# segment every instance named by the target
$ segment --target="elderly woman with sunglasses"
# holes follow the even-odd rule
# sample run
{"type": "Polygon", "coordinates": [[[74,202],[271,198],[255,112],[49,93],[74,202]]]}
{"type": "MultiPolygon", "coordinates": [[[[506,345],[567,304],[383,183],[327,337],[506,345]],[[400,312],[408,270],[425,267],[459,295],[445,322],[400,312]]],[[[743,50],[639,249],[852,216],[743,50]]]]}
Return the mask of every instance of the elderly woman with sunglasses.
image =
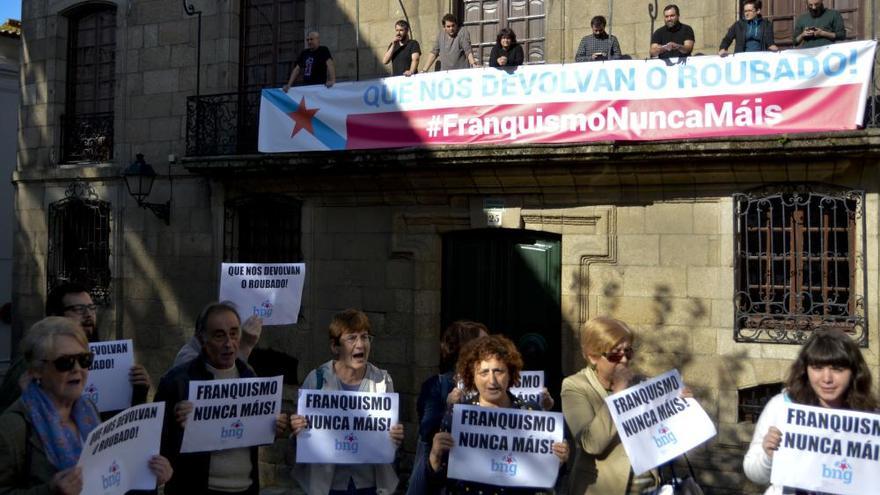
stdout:
{"type": "Polygon", "coordinates": [[[609,395],[624,390],[634,383],[634,375],[629,366],[633,354],[634,333],[624,322],[606,317],[597,317],[587,322],[581,331],[580,338],[582,353],[589,366],[563,380],[561,392],[563,414],[576,444],[576,455],[570,477],[569,494],[574,495],[610,495],[639,494],[656,488],[656,480],[652,471],[635,477],[604,398],[609,395]]]}
{"type": "MultiPolygon", "coordinates": [[[[93,403],[82,396],[94,355],[89,351],[86,335],[76,323],[65,317],[48,317],[35,324],[25,335],[20,346],[27,368],[22,385],[23,393],[0,417],[0,494],[29,494],[76,495],[81,493],[83,486],[82,471],[76,465],[88,434],[100,423],[99,415],[93,403]]],[[[170,465],[165,457],[155,456],[148,462],[160,485],[171,478],[172,471],[170,465]]]]}

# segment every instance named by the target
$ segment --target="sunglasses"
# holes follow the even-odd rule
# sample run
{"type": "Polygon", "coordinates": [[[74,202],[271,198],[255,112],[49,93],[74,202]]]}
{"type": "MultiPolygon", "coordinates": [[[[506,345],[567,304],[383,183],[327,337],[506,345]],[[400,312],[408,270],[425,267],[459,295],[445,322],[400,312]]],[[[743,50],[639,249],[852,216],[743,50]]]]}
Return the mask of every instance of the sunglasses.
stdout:
{"type": "Polygon", "coordinates": [[[68,355],[61,356],[53,360],[42,360],[45,362],[52,362],[57,372],[66,372],[73,369],[75,363],[78,363],[82,369],[89,369],[94,359],[94,354],[90,352],[68,355]]]}
{"type": "Polygon", "coordinates": [[[606,352],[601,354],[607,360],[612,363],[618,363],[622,360],[624,356],[629,360],[633,358],[635,352],[633,348],[629,347],[621,351],[611,352],[606,352]]]}

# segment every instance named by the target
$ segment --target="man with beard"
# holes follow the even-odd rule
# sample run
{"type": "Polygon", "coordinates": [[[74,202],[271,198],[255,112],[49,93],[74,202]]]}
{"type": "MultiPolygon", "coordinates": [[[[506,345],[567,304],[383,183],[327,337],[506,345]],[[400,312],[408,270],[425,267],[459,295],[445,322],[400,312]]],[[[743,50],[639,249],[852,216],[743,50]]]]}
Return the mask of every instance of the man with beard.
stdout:
{"type": "MultiPolygon", "coordinates": [[[[66,317],[78,323],[85,333],[90,343],[100,341],[96,318],[96,306],[86,288],[78,284],[72,283],[64,283],[52,289],[47,296],[46,309],[46,316],[59,316],[66,317]]],[[[25,370],[24,360],[19,357],[10,365],[0,389],[0,411],[6,408],[21,395],[19,381],[25,370]]],[[[151,384],[151,380],[149,374],[143,365],[135,364],[129,369],[129,381],[132,386],[132,405],[145,404],[151,384]]],[[[117,411],[107,411],[101,414],[102,421],[112,417],[117,411]]]]}
{"type": "Polygon", "coordinates": [[[582,62],[604,60],[615,60],[620,58],[621,54],[619,43],[616,37],[607,33],[605,29],[607,22],[604,16],[599,15],[592,18],[591,23],[592,34],[582,38],[578,47],[575,57],[575,62],[582,62]]]}
{"type": "Polygon", "coordinates": [[[846,35],[844,22],[840,13],[835,10],[825,8],[822,0],[807,0],[808,12],[800,15],[796,20],[793,32],[793,40],[796,47],[803,48],[818,47],[844,40],[846,35]]]}
{"type": "Polygon", "coordinates": [[[400,19],[395,24],[395,30],[396,34],[383,57],[383,64],[392,63],[392,76],[410,76],[417,73],[420,55],[420,46],[418,41],[410,38],[410,28],[409,24],[406,20],[400,19]]]}
{"type": "Polygon", "coordinates": [[[651,40],[650,53],[652,57],[663,59],[685,57],[691,54],[695,43],[695,37],[693,29],[689,26],[679,22],[680,12],[678,6],[674,4],[670,4],[663,9],[665,24],[654,32],[651,40]]]}

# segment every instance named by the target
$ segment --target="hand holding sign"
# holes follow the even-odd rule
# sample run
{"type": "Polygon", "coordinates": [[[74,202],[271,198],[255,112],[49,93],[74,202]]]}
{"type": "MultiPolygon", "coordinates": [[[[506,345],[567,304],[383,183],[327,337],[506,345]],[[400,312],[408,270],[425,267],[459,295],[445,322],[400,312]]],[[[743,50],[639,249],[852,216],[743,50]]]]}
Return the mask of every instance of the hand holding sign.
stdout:
{"type": "Polygon", "coordinates": [[[772,458],[774,454],[779,448],[782,439],[782,435],[780,430],[774,426],[771,426],[768,431],[763,440],[762,445],[763,448],[768,457],[772,458]]]}
{"type": "Polygon", "coordinates": [[[55,473],[52,478],[49,484],[50,492],[54,494],[65,495],[79,495],[82,491],[83,486],[82,467],[76,466],[55,473]]]}

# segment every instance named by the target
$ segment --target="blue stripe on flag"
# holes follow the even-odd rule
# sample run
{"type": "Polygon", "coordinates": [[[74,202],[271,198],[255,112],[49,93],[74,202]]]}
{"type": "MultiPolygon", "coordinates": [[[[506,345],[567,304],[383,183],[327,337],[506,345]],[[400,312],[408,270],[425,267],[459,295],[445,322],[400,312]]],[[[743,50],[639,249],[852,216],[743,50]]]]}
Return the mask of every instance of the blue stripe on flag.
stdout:
{"type": "MultiPolygon", "coordinates": [[[[346,139],[315,116],[312,120],[315,137],[331,150],[341,150],[346,148],[346,139]]],[[[280,89],[262,89],[262,96],[284,113],[290,113],[298,110],[299,104],[280,89]]]]}

